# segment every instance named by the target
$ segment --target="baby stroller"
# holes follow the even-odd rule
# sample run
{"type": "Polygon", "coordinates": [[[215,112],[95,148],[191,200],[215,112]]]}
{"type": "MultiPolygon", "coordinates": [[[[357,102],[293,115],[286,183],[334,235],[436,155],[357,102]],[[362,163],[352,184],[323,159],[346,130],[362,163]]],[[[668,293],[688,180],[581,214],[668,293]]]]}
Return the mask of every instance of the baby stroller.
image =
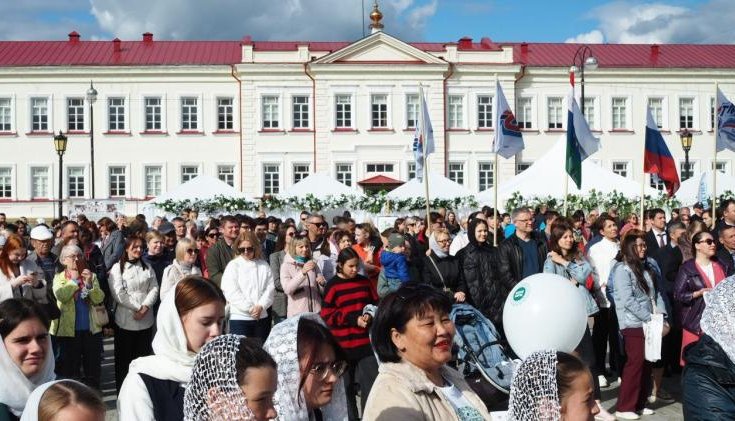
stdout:
{"type": "Polygon", "coordinates": [[[456,359],[458,370],[463,373],[469,384],[483,400],[489,410],[501,410],[506,405],[512,379],[517,363],[508,356],[500,340],[500,336],[493,323],[489,320],[478,310],[467,304],[454,304],[449,317],[454,321],[456,330],[454,340],[458,348],[456,359]]]}

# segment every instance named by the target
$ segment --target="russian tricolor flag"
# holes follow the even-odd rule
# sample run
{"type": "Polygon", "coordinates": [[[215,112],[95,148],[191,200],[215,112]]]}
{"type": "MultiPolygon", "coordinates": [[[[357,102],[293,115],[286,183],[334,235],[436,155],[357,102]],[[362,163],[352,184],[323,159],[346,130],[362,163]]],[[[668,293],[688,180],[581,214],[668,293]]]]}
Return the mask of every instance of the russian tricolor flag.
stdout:
{"type": "Polygon", "coordinates": [[[673,196],[680,186],[680,182],[675,162],[653,118],[650,108],[647,108],[647,114],[645,138],[644,172],[655,174],[664,182],[669,196],[673,196]]]}

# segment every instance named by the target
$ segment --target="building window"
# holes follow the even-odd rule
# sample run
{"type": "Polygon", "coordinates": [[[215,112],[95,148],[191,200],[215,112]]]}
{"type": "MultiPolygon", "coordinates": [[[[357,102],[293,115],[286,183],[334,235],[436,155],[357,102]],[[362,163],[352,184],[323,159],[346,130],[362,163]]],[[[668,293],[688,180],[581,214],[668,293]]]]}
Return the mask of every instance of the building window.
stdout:
{"type": "Polygon", "coordinates": [[[408,165],[408,180],[410,180],[416,178],[416,163],[414,162],[409,162],[408,165]]]}
{"type": "Polygon", "coordinates": [[[146,197],[153,197],[157,196],[161,194],[162,186],[162,166],[146,166],[144,170],[145,182],[145,193],[146,197]]]}
{"type": "Polygon", "coordinates": [[[123,166],[114,166],[109,168],[109,197],[126,197],[126,168],[123,166]]]}
{"type": "Polygon", "coordinates": [[[181,114],[182,122],[181,131],[196,131],[199,129],[198,120],[198,98],[194,97],[185,97],[181,99],[181,114]]]}
{"type": "Polygon", "coordinates": [[[478,128],[492,128],[493,126],[492,103],[493,97],[488,95],[482,95],[477,97],[478,126],[478,128]]]}
{"type": "Polygon", "coordinates": [[[145,131],[158,131],[162,130],[162,102],[160,97],[150,97],[145,99],[145,131]]]}
{"type": "Polygon", "coordinates": [[[293,184],[297,183],[308,176],[310,172],[310,164],[294,164],[293,169],[293,184]]]}
{"type": "Polygon", "coordinates": [[[191,180],[199,175],[199,166],[194,165],[181,166],[181,182],[183,183],[187,182],[191,180]]]}
{"type": "Polygon", "coordinates": [[[620,130],[627,129],[627,123],[626,119],[627,115],[627,98],[612,98],[612,130],[620,130]]]}
{"type": "Polygon", "coordinates": [[[682,182],[690,178],[694,175],[694,171],[695,167],[694,162],[690,161],[688,167],[686,166],[684,161],[680,161],[680,174],[681,180],[682,182]]]}
{"type": "Polygon", "coordinates": [[[264,164],[263,167],[263,194],[278,194],[280,191],[280,166],[277,164],[264,164]]]}
{"type": "Polygon", "coordinates": [[[379,163],[375,164],[367,164],[366,167],[366,172],[370,173],[379,172],[393,172],[394,170],[394,164],[382,163],[379,163]]]}
{"type": "Polygon", "coordinates": [[[628,167],[629,163],[624,161],[620,161],[622,162],[613,162],[612,165],[612,170],[614,173],[627,178],[628,176],[628,167]]]}
{"type": "Polygon", "coordinates": [[[388,128],[388,109],[387,94],[372,94],[371,97],[371,128],[388,128]]]}
{"type": "Polygon", "coordinates": [[[0,167],[0,198],[12,198],[12,167],[0,167]]]}
{"type": "Polygon", "coordinates": [[[463,104],[464,98],[460,95],[450,95],[448,99],[448,129],[459,129],[464,128],[463,109],[463,104]]]}
{"type": "Polygon", "coordinates": [[[125,131],[125,98],[108,98],[108,131],[125,131]]]}
{"type": "Polygon", "coordinates": [[[352,186],[352,164],[336,164],[335,172],[337,181],[342,183],[347,186],[352,186]]]}
{"type": "Polygon", "coordinates": [[[49,167],[31,167],[31,199],[45,198],[49,198],[49,167]]]}
{"type": "Polygon", "coordinates": [[[233,109],[233,98],[217,98],[217,106],[218,124],[217,128],[221,131],[229,130],[233,130],[234,126],[233,109]]]}
{"type": "Polygon", "coordinates": [[[234,182],[235,170],[233,165],[221,165],[217,167],[217,173],[219,180],[220,180],[233,187],[234,187],[234,182]]]}
{"type": "Polygon", "coordinates": [[[488,189],[493,186],[494,180],[494,176],[493,163],[487,162],[480,162],[478,168],[479,191],[483,191],[488,189]]]}
{"type": "Polygon", "coordinates": [[[67,98],[67,131],[84,131],[84,98],[67,98]]]}
{"type": "Polygon", "coordinates": [[[464,185],[464,163],[449,163],[449,179],[459,184],[464,185]]]}
{"type": "Polygon", "coordinates": [[[693,129],[694,115],[694,98],[679,98],[679,117],[680,121],[679,128],[682,129],[693,129]]]}
{"type": "Polygon", "coordinates": [[[31,126],[32,132],[46,132],[49,130],[48,111],[48,98],[31,98],[31,119],[32,123],[31,126]]]}
{"type": "Polygon", "coordinates": [[[279,120],[279,97],[275,95],[266,95],[262,97],[262,125],[263,129],[276,129],[280,127],[279,120]]]}
{"type": "Polygon", "coordinates": [[[532,98],[525,97],[527,98],[518,98],[518,109],[516,121],[521,129],[530,129],[533,127],[532,123],[533,119],[532,110],[532,98]]]}
{"type": "Polygon", "coordinates": [[[71,198],[79,198],[84,197],[85,193],[85,186],[84,167],[67,167],[68,196],[71,198]]]}
{"type": "Polygon", "coordinates": [[[516,175],[519,174],[529,168],[532,164],[533,163],[527,162],[521,162],[516,164],[516,175]]]}
{"type": "Polygon", "coordinates": [[[547,99],[548,126],[549,129],[563,129],[562,120],[563,122],[562,113],[562,98],[558,97],[551,97],[547,99]]]}
{"type": "Polygon", "coordinates": [[[305,129],[309,127],[309,96],[294,96],[293,99],[292,109],[293,113],[293,128],[298,129],[298,128],[305,129]]]}
{"type": "Polygon", "coordinates": [[[335,119],[336,117],[335,126],[337,128],[350,128],[352,125],[352,118],[351,95],[347,94],[341,94],[335,96],[335,119]]]}
{"type": "Polygon", "coordinates": [[[596,128],[595,113],[595,97],[586,97],[584,100],[584,115],[589,127],[592,129],[596,128]]]}
{"type": "Polygon", "coordinates": [[[419,120],[420,105],[419,102],[419,94],[407,94],[406,97],[406,128],[414,128],[418,126],[419,120]]]}
{"type": "Polygon", "coordinates": [[[663,128],[663,98],[648,98],[648,107],[650,110],[656,124],[659,129],[663,128]]]}
{"type": "Polygon", "coordinates": [[[727,161],[718,161],[713,163],[714,166],[716,171],[730,175],[729,174],[729,166],[727,161]]]}
{"type": "Polygon", "coordinates": [[[665,184],[661,178],[660,180],[656,174],[650,174],[650,178],[649,183],[650,187],[651,187],[657,190],[661,191],[665,190],[665,184]]]}
{"type": "Polygon", "coordinates": [[[715,129],[716,121],[716,101],[714,97],[710,97],[710,130],[714,130],[715,129]]]}
{"type": "Polygon", "coordinates": [[[11,111],[12,111],[11,104],[11,98],[0,98],[0,132],[10,132],[12,128],[11,121],[12,123],[12,118],[11,111]]]}

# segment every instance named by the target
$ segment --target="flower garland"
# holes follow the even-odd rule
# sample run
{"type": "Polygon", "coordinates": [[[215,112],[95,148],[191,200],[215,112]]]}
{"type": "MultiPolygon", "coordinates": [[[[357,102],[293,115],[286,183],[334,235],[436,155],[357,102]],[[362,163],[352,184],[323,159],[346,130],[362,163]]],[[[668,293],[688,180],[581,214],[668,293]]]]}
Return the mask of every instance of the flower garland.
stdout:
{"type": "MultiPolygon", "coordinates": [[[[616,191],[606,194],[593,189],[586,195],[579,195],[571,194],[567,196],[567,209],[570,214],[577,210],[589,211],[593,209],[608,209],[616,206],[620,215],[625,216],[633,212],[640,213],[640,198],[630,198],[621,193],[616,191]]],[[[545,203],[549,208],[558,210],[563,208],[565,200],[547,196],[540,197],[536,196],[527,198],[519,192],[514,192],[506,203],[506,209],[510,210],[525,207],[535,208],[545,203]]],[[[661,192],[657,197],[646,195],[644,199],[644,205],[645,209],[660,208],[669,210],[681,207],[680,201],[661,192]]]]}

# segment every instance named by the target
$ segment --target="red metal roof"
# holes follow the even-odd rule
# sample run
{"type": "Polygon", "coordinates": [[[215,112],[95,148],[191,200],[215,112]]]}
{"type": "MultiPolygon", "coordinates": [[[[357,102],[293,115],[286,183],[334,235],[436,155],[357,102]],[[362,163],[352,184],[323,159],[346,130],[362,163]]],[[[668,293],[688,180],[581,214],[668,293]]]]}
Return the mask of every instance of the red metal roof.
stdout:
{"type": "MultiPolygon", "coordinates": [[[[677,44],[590,44],[589,46],[600,67],[619,68],[625,67],[642,68],[735,68],[735,45],[677,44]]],[[[582,44],[555,43],[510,43],[514,49],[514,61],[531,66],[548,67],[567,67],[571,66],[575,53],[582,44]]]]}
{"type": "Polygon", "coordinates": [[[363,185],[400,185],[405,183],[405,182],[398,180],[382,175],[377,175],[372,177],[371,177],[361,181],[358,181],[358,184],[363,185]]]}

